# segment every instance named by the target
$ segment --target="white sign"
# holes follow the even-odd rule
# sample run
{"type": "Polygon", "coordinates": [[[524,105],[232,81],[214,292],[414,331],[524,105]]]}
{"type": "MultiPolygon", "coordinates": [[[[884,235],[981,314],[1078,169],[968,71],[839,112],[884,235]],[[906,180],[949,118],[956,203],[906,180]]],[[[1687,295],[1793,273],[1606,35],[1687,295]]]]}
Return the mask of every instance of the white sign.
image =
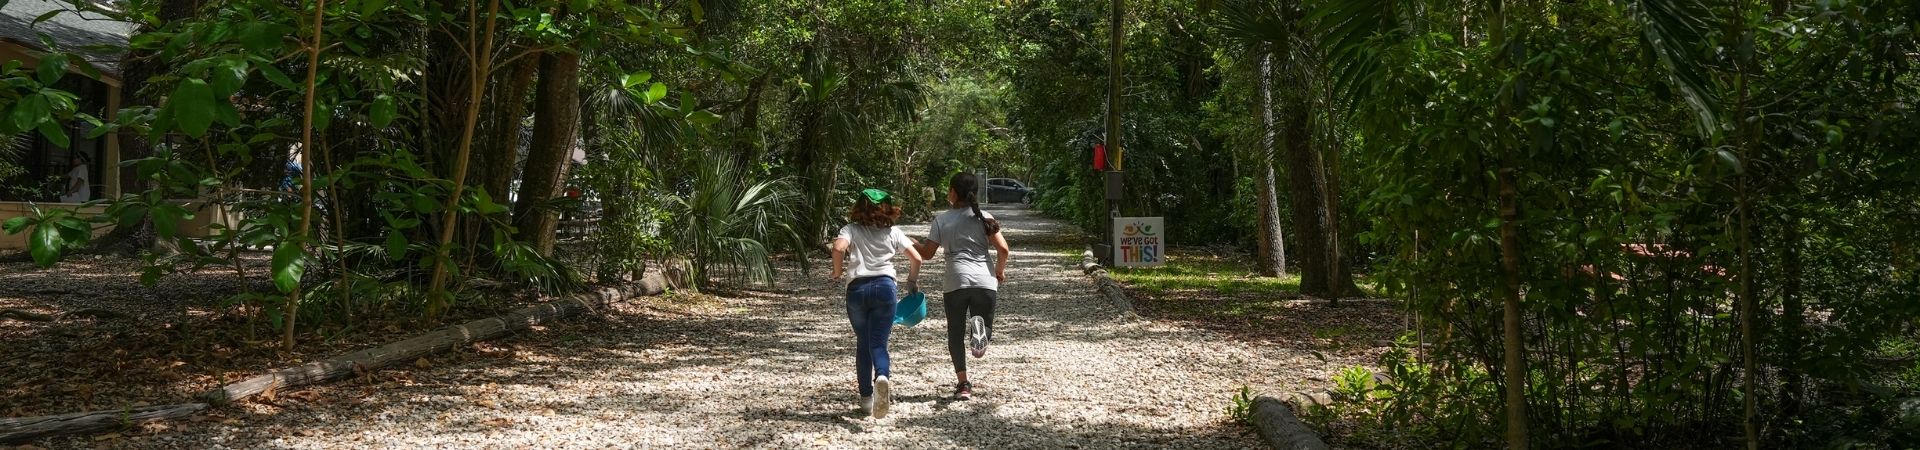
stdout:
{"type": "Polygon", "coordinates": [[[1113,223],[1113,237],[1114,264],[1118,267],[1159,267],[1165,263],[1165,232],[1163,217],[1116,217],[1113,223]]]}

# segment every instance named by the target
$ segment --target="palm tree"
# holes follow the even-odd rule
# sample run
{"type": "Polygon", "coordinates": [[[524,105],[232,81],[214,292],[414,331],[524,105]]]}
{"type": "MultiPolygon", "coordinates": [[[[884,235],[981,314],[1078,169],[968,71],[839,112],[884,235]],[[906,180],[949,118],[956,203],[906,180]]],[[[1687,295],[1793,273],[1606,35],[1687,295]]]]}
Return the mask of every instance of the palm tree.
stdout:
{"type": "Polygon", "coordinates": [[[700,162],[692,192],[674,201],[677,211],[671,237],[677,248],[689,250],[694,264],[694,279],[699,283],[707,283],[711,275],[722,275],[730,281],[772,283],[773,272],[768,242],[779,240],[793,241],[798,239],[791,224],[794,214],[792,203],[797,197],[790,188],[788,179],[783,178],[747,184],[737,178],[738,169],[731,156],[720,152],[708,152],[700,162]]]}

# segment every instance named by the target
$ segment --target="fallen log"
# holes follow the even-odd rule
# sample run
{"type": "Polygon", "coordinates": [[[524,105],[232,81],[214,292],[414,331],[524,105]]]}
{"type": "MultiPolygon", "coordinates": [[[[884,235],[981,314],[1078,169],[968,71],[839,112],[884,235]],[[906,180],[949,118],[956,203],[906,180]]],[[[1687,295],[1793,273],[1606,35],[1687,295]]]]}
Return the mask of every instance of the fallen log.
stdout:
{"type": "Polygon", "coordinates": [[[1138,315],[1135,310],[1130,299],[1126,294],[1124,287],[1110,277],[1107,270],[1096,262],[1091,249],[1083,252],[1082,270],[1094,280],[1098,293],[1119,311],[1123,319],[1130,320],[1137,319],[1138,315]]]}
{"type": "Polygon", "coordinates": [[[48,314],[43,314],[17,309],[0,309],[0,318],[12,319],[21,321],[44,322],[54,321],[55,317],[48,314]]]}
{"type": "Polygon", "coordinates": [[[1330,448],[1312,430],[1299,421],[1287,404],[1277,399],[1266,396],[1261,396],[1255,399],[1252,414],[1252,422],[1259,433],[1275,450],[1326,450],[1330,448]]]}
{"type": "Polygon", "coordinates": [[[185,417],[206,409],[210,406],[201,402],[181,404],[150,406],[117,410],[109,410],[36,417],[0,419],[0,443],[17,443],[48,436],[85,433],[123,429],[134,424],[185,417]]]}
{"type": "Polygon", "coordinates": [[[294,367],[280,369],[238,382],[225,385],[197,396],[202,402],[45,416],[0,419],[0,445],[47,437],[117,430],[139,423],[186,417],[209,408],[228,404],[270,391],[278,391],[343,378],[358,370],[371,370],[416,360],[421,357],[473,342],[502,336],[537,325],[600,309],[613,302],[632,297],[659,295],[667,290],[683,287],[685,280],[648,272],[639,282],[619,287],[604,288],[517,310],[507,314],[451,326],[401,341],[294,367]]]}
{"type": "Polygon", "coordinates": [[[612,301],[631,296],[660,294],[665,289],[666,283],[644,283],[618,288],[605,288],[514,311],[504,315],[482,319],[447,327],[408,339],[294,367],[283,368],[214,389],[199,395],[199,399],[217,407],[264,393],[340,379],[362,372],[413,362],[424,356],[445,351],[472,342],[491,339],[586,312],[597,311],[612,301]]]}

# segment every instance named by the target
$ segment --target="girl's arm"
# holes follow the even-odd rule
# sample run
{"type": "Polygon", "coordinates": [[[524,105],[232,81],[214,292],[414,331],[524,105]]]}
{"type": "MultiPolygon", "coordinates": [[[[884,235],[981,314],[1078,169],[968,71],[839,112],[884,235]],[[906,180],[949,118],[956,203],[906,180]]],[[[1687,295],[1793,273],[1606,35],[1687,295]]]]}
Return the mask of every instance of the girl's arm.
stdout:
{"type": "Polygon", "coordinates": [[[917,280],[922,267],[923,259],[920,253],[911,244],[905,248],[905,254],[910,258],[910,268],[908,278],[909,292],[918,292],[917,280]]]}
{"type": "Polygon", "coordinates": [[[922,260],[932,259],[936,254],[941,245],[938,241],[931,239],[925,239],[919,241],[914,248],[918,253],[922,260]]]}
{"type": "Polygon", "coordinates": [[[837,238],[833,241],[832,248],[831,268],[829,275],[829,280],[839,280],[842,276],[844,258],[850,244],[848,238],[837,238]]]}
{"type": "Polygon", "coordinates": [[[1005,270],[1009,264],[1010,256],[1010,248],[1002,233],[996,232],[990,237],[997,254],[997,264],[994,270],[994,275],[999,282],[1005,282],[1005,270]]]}

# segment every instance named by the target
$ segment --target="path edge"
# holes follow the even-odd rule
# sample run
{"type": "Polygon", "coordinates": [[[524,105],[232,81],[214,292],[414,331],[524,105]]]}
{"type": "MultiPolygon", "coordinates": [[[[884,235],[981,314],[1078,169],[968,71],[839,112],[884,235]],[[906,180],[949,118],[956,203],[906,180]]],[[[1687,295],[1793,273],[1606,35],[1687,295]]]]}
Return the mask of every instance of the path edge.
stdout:
{"type": "Polygon", "coordinates": [[[1290,405],[1273,397],[1263,395],[1255,398],[1250,421],[1262,438],[1268,442],[1274,450],[1329,450],[1330,448],[1318,435],[1298,419],[1290,405]]]}
{"type": "Polygon", "coordinates": [[[519,309],[500,315],[447,326],[398,341],[296,366],[277,369],[237,382],[225,384],[196,396],[192,402],[30,417],[0,418],[0,444],[17,444],[44,438],[122,430],[137,424],[184,418],[268,392],[325,383],[356,374],[413,361],[417,358],[445,352],[463,344],[494,339],[538,325],[569,319],[583,312],[597,314],[610,304],[635,298],[659,295],[673,289],[685,287],[686,283],[656,272],[649,272],[638,281],[615,286],[602,287],[519,309]]]}
{"type": "Polygon", "coordinates": [[[1082,252],[1081,271],[1093,279],[1099,293],[1108,303],[1116,308],[1123,320],[1136,320],[1140,318],[1135,309],[1132,301],[1127,295],[1123,286],[1111,278],[1106,268],[1098,263],[1091,248],[1082,252]]]}

